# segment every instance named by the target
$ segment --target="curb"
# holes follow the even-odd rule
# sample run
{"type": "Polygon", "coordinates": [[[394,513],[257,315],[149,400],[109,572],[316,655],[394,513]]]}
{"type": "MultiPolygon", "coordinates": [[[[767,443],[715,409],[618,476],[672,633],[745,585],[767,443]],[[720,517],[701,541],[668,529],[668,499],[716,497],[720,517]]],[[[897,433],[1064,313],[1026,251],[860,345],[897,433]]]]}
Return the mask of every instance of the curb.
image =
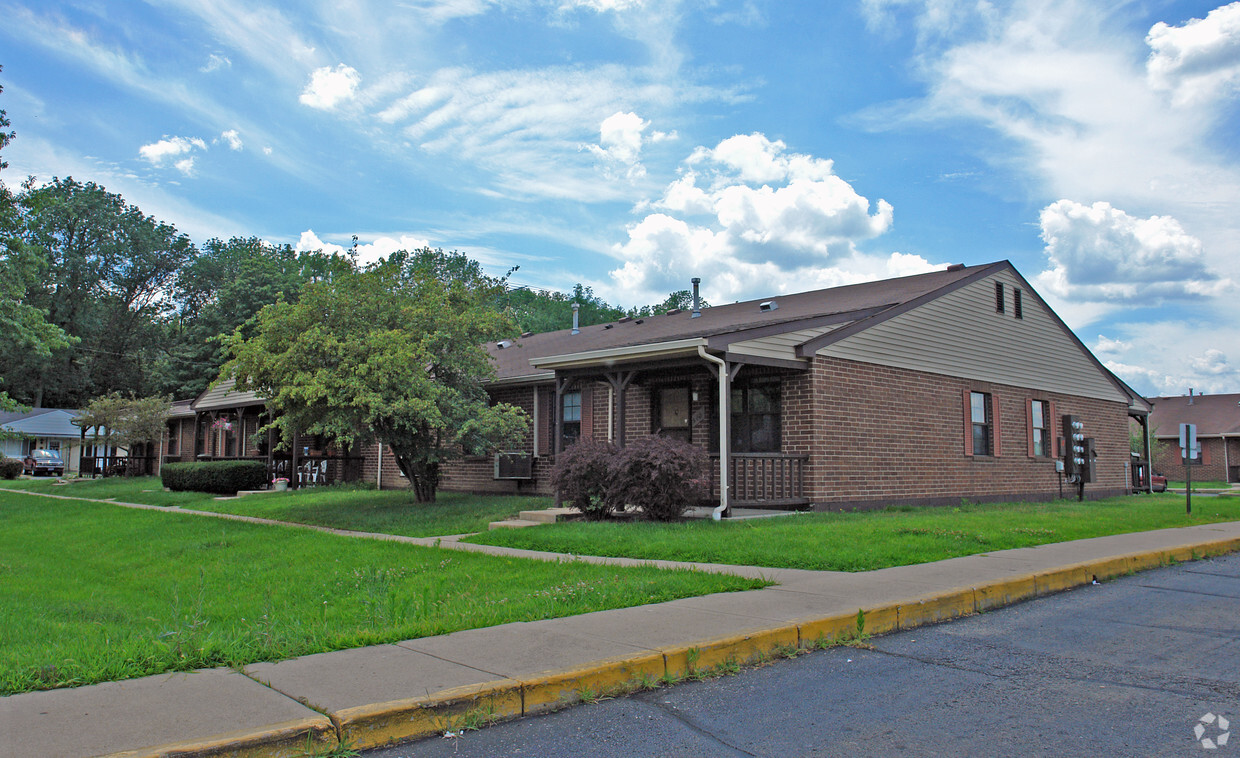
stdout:
{"type": "MultiPolygon", "coordinates": [[[[525,679],[508,679],[442,691],[425,696],[345,709],[323,717],[285,723],[250,732],[224,734],[210,739],[113,754],[105,758],[204,758],[223,756],[242,758],[284,758],[329,752],[342,744],[352,749],[367,749],[551,711],[607,694],[637,690],[659,680],[675,680],[707,673],[722,667],[755,663],[791,651],[854,642],[859,636],[857,612],[812,618],[640,654],[606,659],[572,669],[547,671],[525,679]]],[[[861,608],[865,635],[878,635],[953,620],[1081,586],[1141,571],[1240,551],[1240,538],[1229,538],[1067,564],[1058,568],[930,594],[892,604],[861,608]]]]}

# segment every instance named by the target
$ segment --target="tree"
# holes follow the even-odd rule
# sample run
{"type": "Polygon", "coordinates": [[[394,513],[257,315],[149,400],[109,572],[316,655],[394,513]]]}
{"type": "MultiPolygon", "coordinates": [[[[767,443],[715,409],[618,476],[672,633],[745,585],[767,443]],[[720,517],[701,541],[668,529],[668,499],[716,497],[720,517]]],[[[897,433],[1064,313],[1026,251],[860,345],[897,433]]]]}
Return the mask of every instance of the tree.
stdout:
{"type": "Polygon", "coordinates": [[[495,373],[483,343],[517,335],[513,318],[494,307],[503,295],[504,280],[486,276],[460,254],[424,249],[409,253],[401,251],[369,267],[305,285],[297,303],[283,301],[262,308],[248,337],[238,328],[224,343],[231,357],[222,374],[236,377],[238,390],[255,390],[267,398],[284,446],[291,445],[294,433],[323,434],[349,444],[375,439],[390,447],[398,466],[412,484],[418,502],[433,502],[439,482],[439,463],[460,455],[479,453],[516,442],[529,426],[523,410],[505,403],[490,404],[482,383],[495,373]]]}
{"type": "Polygon", "coordinates": [[[95,183],[81,183],[70,178],[36,186],[30,178],[16,199],[17,217],[12,233],[26,254],[37,257],[44,274],[25,288],[24,301],[47,312],[51,322],[82,342],[56,351],[49,357],[23,353],[15,355],[9,383],[34,404],[78,405],[90,397],[115,390],[130,394],[144,394],[147,368],[163,341],[162,322],[173,306],[169,295],[175,275],[197,253],[190,240],[170,225],[158,222],[95,183]]]}
{"type": "Polygon", "coordinates": [[[167,397],[151,397],[145,398],[125,397],[117,392],[93,399],[73,420],[74,424],[84,429],[104,430],[104,444],[109,447],[113,445],[129,447],[136,445],[153,443],[161,439],[165,426],[171,399],[167,397]]]}
{"type": "MultiPolygon", "coordinates": [[[[0,362],[9,373],[18,355],[30,355],[42,359],[50,357],[52,351],[68,347],[73,341],[58,327],[47,322],[47,311],[28,303],[26,293],[41,280],[44,273],[39,256],[21,241],[15,234],[20,214],[13,194],[0,179],[0,355],[6,358],[0,362]]],[[[10,124],[5,111],[0,108],[0,150],[4,149],[16,135],[11,131],[5,131],[10,124]]],[[[0,410],[17,410],[20,405],[0,389],[0,410]]],[[[7,162],[0,159],[0,171],[8,167],[7,162]]],[[[0,385],[5,384],[5,377],[0,375],[0,385]]]]}
{"type": "Polygon", "coordinates": [[[305,283],[329,279],[351,269],[351,262],[344,257],[315,252],[296,252],[288,245],[273,245],[255,237],[243,238],[235,237],[227,241],[216,238],[208,241],[197,256],[178,271],[174,292],[178,312],[169,322],[161,355],[155,360],[148,383],[160,391],[179,397],[193,397],[205,390],[227,360],[220,338],[241,328],[244,336],[250,335],[250,321],[264,306],[282,299],[295,303],[305,283]]]}

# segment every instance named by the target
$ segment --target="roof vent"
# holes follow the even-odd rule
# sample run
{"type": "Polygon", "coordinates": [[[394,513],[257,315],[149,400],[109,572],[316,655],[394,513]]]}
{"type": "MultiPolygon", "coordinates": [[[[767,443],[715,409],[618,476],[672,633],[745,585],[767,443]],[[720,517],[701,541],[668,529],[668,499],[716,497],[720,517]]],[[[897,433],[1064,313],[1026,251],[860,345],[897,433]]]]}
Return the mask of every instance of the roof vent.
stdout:
{"type": "Polygon", "coordinates": [[[528,332],[523,332],[521,335],[522,338],[527,338],[533,336],[534,333],[531,331],[526,331],[528,332]]]}
{"type": "Polygon", "coordinates": [[[947,267],[946,271],[951,272],[962,270],[966,267],[964,263],[955,263],[957,264],[952,264],[947,267]]]}
{"type": "Polygon", "coordinates": [[[629,316],[626,316],[619,319],[618,318],[618,323],[626,323],[633,320],[633,317],[629,316]]]}
{"type": "Polygon", "coordinates": [[[641,324],[644,323],[644,319],[638,319],[633,323],[637,324],[641,324]]]}
{"type": "Polygon", "coordinates": [[[604,330],[612,329],[614,326],[614,324],[607,324],[603,326],[604,330]]]}
{"type": "Polygon", "coordinates": [[[692,309],[691,318],[697,318],[701,316],[700,307],[700,303],[699,286],[701,281],[699,277],[694,277],[691,279],[692,289],[692,309]]]}
{"type": "Polygon", "coordinates": [[[667,311],[665,315],[676,315],[683,311],[679,308],[674,308],[667,311]]]}
{"type": "Polygon", "coordinates": [[[511,346],[513,343],[511,340],[506,339],[500,340],[497,344],[498,349],[505,349],[511,346]]]}
{"type": "Polygon", "coordinates": [[[575,335],[580,333],[579,322],[579,314],[580,304],[574,302],[572,305],[573,317],[572,334],[575,335]]]}
{"type": "Polygon", "coordinates": [[[769,301],[763,301],[759,306],[759,310],[763,312],[772,311],[778,309],[778,305],[776,301],[771,300],[769,301]]]}

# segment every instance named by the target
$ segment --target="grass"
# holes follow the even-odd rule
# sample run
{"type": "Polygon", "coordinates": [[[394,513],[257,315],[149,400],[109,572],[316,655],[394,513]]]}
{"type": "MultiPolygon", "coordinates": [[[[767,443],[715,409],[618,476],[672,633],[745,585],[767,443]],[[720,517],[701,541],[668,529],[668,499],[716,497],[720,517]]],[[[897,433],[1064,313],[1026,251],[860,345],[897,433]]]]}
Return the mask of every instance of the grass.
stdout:
{"type": "Polygon", "coordinates": [[[1072,500],[1038,503],[967,505],[951,508],[897,508],[865,512],[800,514],[783,517],[718,523],[703,521],[662,524],[647,522],[571,522],[526,529],[490,532],[467,538],[468,542],[565,553],[837,571],[864,571],[929,562],[964,555],[1107,535],[1240,519],[1240,503],[1220,497],[1198,502],[1191,517],[1185,515],[1183,495],[1168,495],[1122,497],[1082,503],[1072,500]]]}
{"type": "Polygon", "coordinates": [[[553,504],[550,498],[523,496],[477,496],[455,493],[439,493],[437,503],[418,504],[410,490],[376,490],[362,486],[344,485],[247,496],[239,499],[219,500],[207,493],[166,493],[157,477],[121,478],[74,481],[71,485],[55,485],[52,479],[21,480],[0,483],[0,487],[18,487],[32,491],[95,499],[112,498],[121,501],[242,515],[366,532],[374,532],[416,537],[431,537],[486,531],[490,522],[504,519],[522,510],[547,508],[553,504]]]}
{"type": "Polygon", "coordinates": [[[755,588],[766,584],[732,576],[596,566],[579,562],[544,563],[378,541],[349,539],[299,529],[224,521],[185,514],[136,510],[85,501],[50,499],[0,491],[0,695],[217,666],[232,666],[527,620],[557,617],[715,592],[755,588]]]}
{"type": "MultiPolygon", "coordinates": [[[[1215,480],[1200,481],[1194,480],[1192,484],[1194,493],[1200,489],[1218,489],[1225,490],[1229,489],[1232,485],[1226,482],[1215,480]]],[[[1176,489],[1183,490],[1186,486],[1186,482],[1182,481],[1176,482],[1168,481],[1168,489],[1176,489]]]]}

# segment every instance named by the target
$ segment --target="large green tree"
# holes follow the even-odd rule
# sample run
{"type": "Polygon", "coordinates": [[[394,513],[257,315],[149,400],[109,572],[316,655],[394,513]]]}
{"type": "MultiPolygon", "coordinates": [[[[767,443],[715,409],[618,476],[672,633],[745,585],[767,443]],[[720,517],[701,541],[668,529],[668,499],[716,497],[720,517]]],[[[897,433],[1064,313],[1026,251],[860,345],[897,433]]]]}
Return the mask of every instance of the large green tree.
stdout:
{"type": "MultiPolygon", "coordinates": [[[[73,341],[63,330],[47,321],[47,311],[29,302],[28,292],[42,280],[46,270],[41,256],[22,241],[17,233],[21,215],[15,196],[0,178],[0,360],[0,366],[6,374],[11,373],[16,363],[29,357],[35,360],[47,360],[54,350],[68,348],[73,341]]],[[[7,128],[11,125],[4,110],[0,108],[0,150],[6,148],[16,134],[7,128]]],[[[20,406],[0,388],[0,410],[15,410],[20,406]]],[[[0,173],[7,167],[7,162],[0,155],[0,173]]],[[[0,387],[6,387],[5,377],[0,375],[0,387]]]]}
{"type": "Polygon", "coordinates": [[[33,404],[76,406],[95,396],[113,391],[145,395],[148,366],[162,345],[164,320],[172,310],[171,286],[182,266],[194,258],[196,250],[191,241],[170,225],[156,221],[103,187],[67,178],[38,186],[28,180],[16,199],[17,217],[12,232],[26,253],[37,258],[42,271],[39,281],[26,287],[24,298],[30,305],[48,312],[50,321],[81,342],[55,351],[48,358],[31,352],[14,355],[8,379],[15,395],[33,404]]]}
{"type": "Polygon", "coordinates": [[[494,306],[504,295],[504,279],[485,276],[478,265],[456,253],[424,249],[410,253],[399,252],[369,267],[305,285],[297,303],[284,301],[265,307],[257,316],[250,336],[237,329],[224,343],[232,358],[224,368],[224,376],[234,376],[240,389],[254,389],[267,398],[282,440],[290,444],[294,432],[323,434],[351,444],[375,439],[391,448],[399,468],[408,478],[420,503],[435,500],[441,462],[465,454],[479,453],[514,443],[529,426],[524,411],[508,404],[491,404],[482,383],[495,374],[483,344],[518,334],[512,316],[494,306]]]}
{"type": "Polygon", "coordinates": [[[150,384],[159,392],[185,398],[197,396],[216,377],[226,360],[221,339],[241,327],[243,337],[250,335],[250,320],[265,306],[281,300],[295,302],[306,283],[326,280],[351,269],[348,258],[316,252],[298,252],[288,245],[273,245],[255,237],[243,238],[235,237],[226,241],[216,238],[205,243],[197,256],[179,270],[174,290],[178,311],[169,321],[162,353],[151,370],[150,384]]]}

